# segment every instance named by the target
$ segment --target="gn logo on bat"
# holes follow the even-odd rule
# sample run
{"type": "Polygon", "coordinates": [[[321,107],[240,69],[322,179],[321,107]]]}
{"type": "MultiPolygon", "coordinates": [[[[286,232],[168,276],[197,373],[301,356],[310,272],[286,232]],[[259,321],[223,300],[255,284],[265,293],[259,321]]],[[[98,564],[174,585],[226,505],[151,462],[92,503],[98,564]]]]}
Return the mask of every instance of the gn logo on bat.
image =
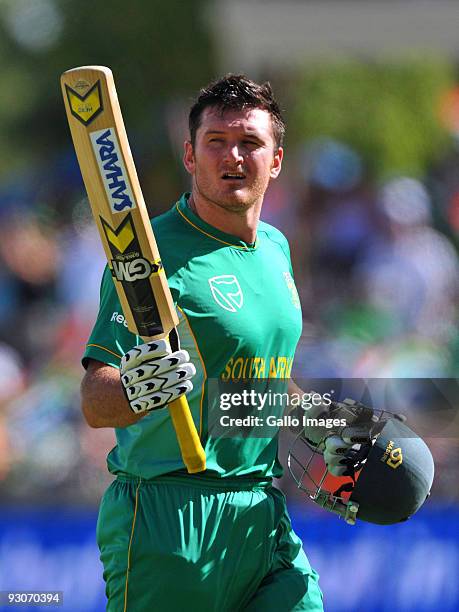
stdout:
{"type": "Polygon", "coordinates": [[[132,191],[124,164],[115,132],[111,127],[90,133],[91,142],[111,210],[115,213],[123,212],[127,209],[132,209],[136,207],[132,191]]]}
{"type": "Polygon", "coordinates": [[[123,281],[132,282],[148,278],[152,274],[156,274],[161,270],[162,266],[161,261],[154,262],[152,263],[143,258],[140,257],[129,261],[122,261],[112,260],[112,275],[119,281],[123,281]]]}

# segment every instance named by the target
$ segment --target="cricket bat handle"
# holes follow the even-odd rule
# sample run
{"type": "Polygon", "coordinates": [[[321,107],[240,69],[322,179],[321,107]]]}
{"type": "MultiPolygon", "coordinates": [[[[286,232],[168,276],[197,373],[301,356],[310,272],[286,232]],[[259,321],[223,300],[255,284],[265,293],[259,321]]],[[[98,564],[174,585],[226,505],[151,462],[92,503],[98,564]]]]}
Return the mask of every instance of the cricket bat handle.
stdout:
{"type": "Polygon", "coordinates": [[[206,470],[206,456],[203,448],[193,420],[186,396],[182,395],[168,405],[183,460],[186,466],[188,473],[198,473],[206,470]]]}

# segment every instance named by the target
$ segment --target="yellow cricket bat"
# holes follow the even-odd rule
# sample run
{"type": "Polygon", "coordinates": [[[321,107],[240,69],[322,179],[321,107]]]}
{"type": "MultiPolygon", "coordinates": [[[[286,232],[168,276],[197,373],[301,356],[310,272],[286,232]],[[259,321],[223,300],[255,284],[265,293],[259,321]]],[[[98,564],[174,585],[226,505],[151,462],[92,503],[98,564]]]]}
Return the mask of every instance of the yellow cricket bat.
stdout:
{"type": "MultiPolygon", "coordinates": [[[[65,71],[60,79],[69,124],[82,175],[94,217],[98,227],[108,262],[129,330],[146,340],[164,338],[179,323],[154,236],[129,145],[111,70],[102,66],[84,66],[65,71]]],[[[185,395],[168,404],[184,462],[189,473],[205,471],[206,459],[185,395]]]]}

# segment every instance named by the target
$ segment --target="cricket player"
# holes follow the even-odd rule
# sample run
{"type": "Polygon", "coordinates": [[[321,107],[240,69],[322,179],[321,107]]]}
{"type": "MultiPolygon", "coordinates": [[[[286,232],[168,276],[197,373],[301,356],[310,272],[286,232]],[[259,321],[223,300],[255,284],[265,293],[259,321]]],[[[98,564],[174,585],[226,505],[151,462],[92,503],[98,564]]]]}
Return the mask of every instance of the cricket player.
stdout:
{"type": "Polygon", "coordinates": [[[127,330],[109,270],[105,271],[101,286],[100,311],[83,357],[82,410],[90,427],[115,427],[117,444],[108,457],[108,468],[116,478],[104,495],[100,510],[97,532],[110,611],[259,611],[323,610],[317,573],[312,569],[291,526],[283,494],[272,486],[272,479],[281,475],[276,437],[215,436],[210,425],[219,407],[214,381],[288,378],[302,324],[301,310],[294,285],[288,243],[280,231],[260,221],[263,198],[270,182],[280,175],[283,157],[284,121],[269,84],[260,85],[241,75],[229,75],[201,90],[189,116],[190,135],[184,146],[184,164],[193,185],[169,211],[151,221],[180,321],[177,330],[167,339],[145,343],[127,330]],[[189,475],[184,466],[166,402],[185,393],[208,460],[206,472],[189,475]]]}

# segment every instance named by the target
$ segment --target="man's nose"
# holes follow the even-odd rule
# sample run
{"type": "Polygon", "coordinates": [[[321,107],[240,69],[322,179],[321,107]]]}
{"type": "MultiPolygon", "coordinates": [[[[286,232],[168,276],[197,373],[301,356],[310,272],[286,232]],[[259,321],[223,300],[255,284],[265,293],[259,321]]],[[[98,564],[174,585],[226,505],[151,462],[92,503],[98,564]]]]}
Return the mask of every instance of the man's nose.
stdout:
{"type": "Polygon", "coordinates": [[[227,160],[232,162],[241,163],[243,160],[243,156],[237,144],[232,144],[227,147],[225,156],[227,160]]]}

